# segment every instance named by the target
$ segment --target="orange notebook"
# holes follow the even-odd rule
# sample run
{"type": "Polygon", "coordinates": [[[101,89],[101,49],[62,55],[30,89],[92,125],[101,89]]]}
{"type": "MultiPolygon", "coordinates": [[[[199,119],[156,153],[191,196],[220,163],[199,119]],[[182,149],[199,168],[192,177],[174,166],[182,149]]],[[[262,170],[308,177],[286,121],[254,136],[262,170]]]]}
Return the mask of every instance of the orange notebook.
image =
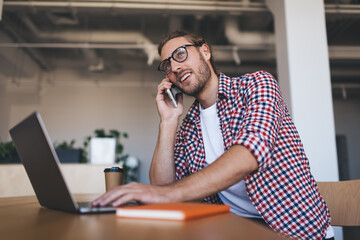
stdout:
{"type": "Polygon", "coordinates": [[[168,203],[154,204],[134,206],[122,207],[118,207],[116,210],[116,216],[122,218],[128,218],[151,219],[176,220],[185,220],[216,214],[229,212],[231,207],[227,205],[223,205],[200,203],[186,203],[182,202],[180,203],[168,203]]]}

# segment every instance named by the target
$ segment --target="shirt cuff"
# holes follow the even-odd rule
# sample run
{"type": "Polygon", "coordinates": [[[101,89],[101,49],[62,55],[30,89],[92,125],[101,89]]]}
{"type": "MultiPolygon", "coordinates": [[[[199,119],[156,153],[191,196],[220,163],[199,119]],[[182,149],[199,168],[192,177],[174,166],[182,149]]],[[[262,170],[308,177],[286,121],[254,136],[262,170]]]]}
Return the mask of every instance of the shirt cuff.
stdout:
{"type": "Polygon", "coordinates": [[[232,143],[235,144],[241,145],[247,148],[253,155],[256,159],[258,163],[259,166],[258,171],[262,171],[266,169],[267,167],[271,165],[272,161],[271,154],[271,150],[266,142],[261,139],[257,134],[253,133],[243,133],[232,143]]]}

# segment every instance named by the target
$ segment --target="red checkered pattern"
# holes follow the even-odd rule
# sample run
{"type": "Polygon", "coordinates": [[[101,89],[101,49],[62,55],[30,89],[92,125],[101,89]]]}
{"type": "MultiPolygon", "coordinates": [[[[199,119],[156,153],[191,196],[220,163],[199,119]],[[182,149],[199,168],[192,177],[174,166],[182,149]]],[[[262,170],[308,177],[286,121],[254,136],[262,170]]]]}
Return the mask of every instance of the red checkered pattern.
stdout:
{"type": "MultiPolygon", "coordinates": [[[[299,239],[322,239],[326,234],[326,230],[330,223],[330,216],[325,202],[319,193],[316,183],[310,171],[309,163],[304,151],[300,138],[287,109],[277,82],[268,72],[259,71],[254,73],[235,78],[230,78],[221,73],[219,77],[219,87],[217,105],[217,110],[224,142],[225,151],[235,144],[243,145],[250,150],[257,160],[259,165],[258,171],[244,178],[248,195],[255,207],[271,228],[285,235],[299,239]]],[[[176,178],[179,180],[202,169],[205,165],[205,154],[200,122],[199,103],[197,99],[190,109],[177,134],[175,149],[176,178]]],[[[217,195],[212,195],[203,200],[214,203],[222,203],[217,195]]]]}

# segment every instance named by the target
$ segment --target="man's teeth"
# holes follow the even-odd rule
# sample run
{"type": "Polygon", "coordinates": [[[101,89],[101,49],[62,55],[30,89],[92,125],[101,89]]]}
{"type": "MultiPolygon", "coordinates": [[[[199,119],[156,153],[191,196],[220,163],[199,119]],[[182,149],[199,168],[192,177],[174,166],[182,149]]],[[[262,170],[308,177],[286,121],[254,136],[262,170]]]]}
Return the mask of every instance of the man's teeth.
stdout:
{"type": "Polygon", "coordinates": [[[186,74],[182,77],[180,81],[182,82],[192,74],[189,73],[187,74],[186,74]]]}

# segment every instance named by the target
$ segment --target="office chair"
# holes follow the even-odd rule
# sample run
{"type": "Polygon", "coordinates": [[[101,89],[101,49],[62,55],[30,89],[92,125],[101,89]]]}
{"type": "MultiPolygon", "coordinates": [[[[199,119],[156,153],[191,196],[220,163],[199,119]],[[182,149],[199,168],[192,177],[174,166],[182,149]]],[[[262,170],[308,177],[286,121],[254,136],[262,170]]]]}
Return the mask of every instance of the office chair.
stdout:
{"type": "Polygon", "coordinates": [[[317,182],[318,187],[321,194],[325,200],[329,209],[332,220],[330,225],[337,226],[360,226],[360,180],[352,180],[348,181],[326,182],[317,182]]]}

